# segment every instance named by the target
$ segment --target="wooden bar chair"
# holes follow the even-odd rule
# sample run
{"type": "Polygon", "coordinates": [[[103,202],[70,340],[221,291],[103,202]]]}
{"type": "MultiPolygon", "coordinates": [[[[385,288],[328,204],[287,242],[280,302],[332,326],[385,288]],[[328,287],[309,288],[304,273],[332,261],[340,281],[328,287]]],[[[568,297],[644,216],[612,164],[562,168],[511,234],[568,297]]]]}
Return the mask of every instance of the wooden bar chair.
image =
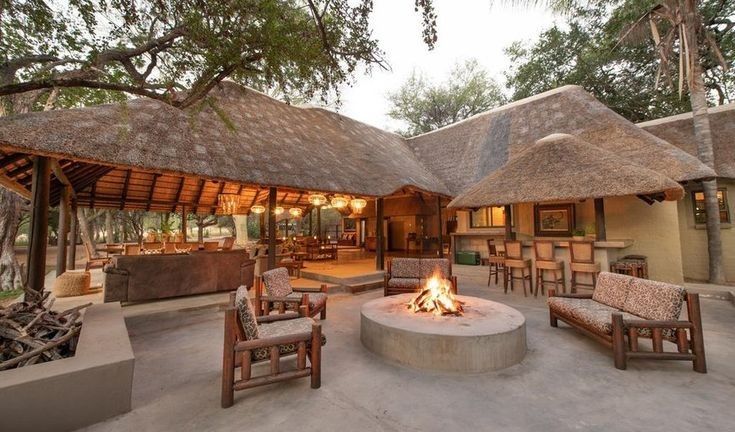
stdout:
{"type": "Polygon", "coordinates": [[[537,297],[539,290],[545,295],[545,284],[554,284],[554,290],[558,293],[559,284],[561,284],[562,292],[566,292],[564,265],[564,261],[555,259],[555,245],[553,241],[547,240],[534,240],[534,250],[536,270],[536,286],[533,297],[537,297]],[[548,280],[544,279],[544,271],[553,272],[553,280],[548,280]]]}
{"type": "Polygon", "coordinates": [[[514,281],[519,279],[522,283],[524,292],[524,296],[527,296],[526,285],[527,280],[529,284],[529,290],[533,293],[532,266],[532,259],[523,259],[522,252],[522,242],[515,240],[504,240],[505,252],[505,280],[504,291],[507,295],[508,286],[510,286],[511,292],[514,288],[514,281]],[[521,277],[514,276],[513,269],[521,269],[521,277]]]}
{"type": "Polygon", "coordinates": [[[576,294],[578,286],[587,289],[594,290],[597,281],[597,277],[601,270],[601,264],[595,262],[594,255],[594,241],[569,241],[570,259],[571,281],[571,292],[576,294]],[[580,273],[587,274],[591,276],[592,283],[583,283],[578,281],[578,277],[580,273]]]}
{"type": "Polygon", "coordinates": [[[140,245],[136,243],[137,244],[125,244],[124,247],[124,255],[140,255],[141,251],[141,247],[140,245]]]}
{"type": "Polygon", "coordinates": [[[504,288],[506,288],[507,281],[505,275],[505,258],[502,253],[498,251],[494,239],[487,239],[488,255],[489,253],[488,260],[489,271],[488,282],[488,286],[490,286],[492,277],[495,276],[495,284],[498,285],[498,276],[500,272],[503,272],[503,276],[504,288]]]}

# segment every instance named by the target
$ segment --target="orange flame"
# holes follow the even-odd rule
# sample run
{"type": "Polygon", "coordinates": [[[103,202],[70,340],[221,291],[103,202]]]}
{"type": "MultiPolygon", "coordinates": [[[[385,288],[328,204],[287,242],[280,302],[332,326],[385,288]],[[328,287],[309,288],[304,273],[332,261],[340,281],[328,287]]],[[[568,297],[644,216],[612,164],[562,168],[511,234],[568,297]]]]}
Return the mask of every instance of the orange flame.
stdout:
{"type": "Polygon", "coordinates": [[[410,301],[407,305],[412,312],[430,312],[436,315],[449,315],[447,314],[461,315],[463,311],[462,304],[453,294],[451,283],[447,280],[442,278],[435,273],[426,283],[424,287],[415,298],[410,301]]]}

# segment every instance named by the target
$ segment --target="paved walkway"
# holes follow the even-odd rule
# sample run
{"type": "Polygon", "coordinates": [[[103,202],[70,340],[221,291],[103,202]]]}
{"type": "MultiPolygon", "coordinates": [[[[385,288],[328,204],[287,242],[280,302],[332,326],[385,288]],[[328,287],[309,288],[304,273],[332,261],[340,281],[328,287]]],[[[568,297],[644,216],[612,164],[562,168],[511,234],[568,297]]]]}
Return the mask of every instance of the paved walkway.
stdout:
{"type": "Polygon", "coordinates": [[[323,324],[328,340],[323,352],[322,389],[310,390],[308,378],[235,393],[235,405],[227,410],[219,407],[223,314],[214,308],[127,317],[127,323],[136,357],[133,412],[90,427],[89,431],[279,431],[288,430],[311,431],[521,431],[532,430],[555,431],[581,430],[608,431],[729,431],[735,423],[735,310],[729,302],[705,299],[702,303],[709,374],[704,375],[693,372],[689,363],[675,362],[632,361],[627,371],[614,370],[611,352],[568,327],[550,328],[544,299],[525,298],[517,291],[506,296],[496,287],[486,288],[485,268],[459,268],[461,293],[500,301],[518,309],[527,317],[528,353],[522,363],[502,371],[472,376],[425,372],[389,364],[365,350],[359,340],[360,305],[382,294],[374,291],[359,295],[331,295],[328,318],[323,324]]]}

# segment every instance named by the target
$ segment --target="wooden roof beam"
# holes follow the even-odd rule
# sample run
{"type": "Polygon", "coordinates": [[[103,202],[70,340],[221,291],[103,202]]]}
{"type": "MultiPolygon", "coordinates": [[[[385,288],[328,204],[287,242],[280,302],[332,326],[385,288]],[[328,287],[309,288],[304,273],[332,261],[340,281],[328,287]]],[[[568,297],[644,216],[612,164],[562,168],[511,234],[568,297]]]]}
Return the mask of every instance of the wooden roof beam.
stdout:
{"type": "Polygon", "coordinates": [[[206,180],[200,178],[199,183],[199,188],[194,200],[193,205],[193,213],[197,213],[197,212],[206,182],[206,180]]]}
{"type": "Polygon", "coordinates": [[[51,168],[54,175],[61,184],[67,187],[71,193],[71,197],[75,200],[77,196],[74,186],[71,182],[67,177],[60,165],[58,160],[51,160],[51,168]]]}
{"type": "MultiPolygon", "coordinates": [[[[177,203],[180,199],[183,189],[185,182],[185,177],[182,176],[175,196],[175,200],[173,200],[177,203]]],[[[178,204],[174,204],[171,211],[173,214],[176,210],[177,205],[178,204]]]]}
{"type": "Polygon", "coordinates": [[[225,181],[222,181],[219,188],[217,197],[215,197],[215,201],[211,207],[210,208],[210,214],[213,215],[216,213],[216,208],[217,210],[219,196],[223,193],[226,183],[225,181]]]}
{"type": "Polygon", "coordinates": [[[0,185],[16,193],[29,201],[31,198],[31,192],[20,184],[14,181],[9,178],[4,176],[0,176],[0,185]]]}
{"type": "Polygon", "coordinates": [[[158,179],[161,175],[162,174],[153,174],[153,177],[151,186],[148,197],[148,202],[149,202],[146,207],[146,211],[150,211],[151,204],[149,203],[153,200],[154,193],[158,179]]]}
{"type": "Polygon", "coordinates": [[[125,206],[125,202],[127,198],[130,180],[131,175],[133,170],[129,169],[128,169],[126,173],[126,175],[123,188],[121,201],[119,209],[123,210],[125,206]]]}

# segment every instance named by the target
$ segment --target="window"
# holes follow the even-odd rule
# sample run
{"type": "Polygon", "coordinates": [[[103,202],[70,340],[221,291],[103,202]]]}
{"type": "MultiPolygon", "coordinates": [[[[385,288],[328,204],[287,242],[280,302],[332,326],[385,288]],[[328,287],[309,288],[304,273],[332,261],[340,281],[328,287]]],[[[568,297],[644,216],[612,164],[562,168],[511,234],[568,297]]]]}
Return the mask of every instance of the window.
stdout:
{"type": "MultiPolygon", "coordinates": [[[[704,197],[704,193],[701,191],[696,191],[692,193],[694,206],[694,219],[696,224],[706,224],[706,213],[704,197]]],[[[730,223],[730,217],[727,199],[727,192],[724,188],[717,191],[717,196],[719,204],[720,218],[721,223],[730,223]]]]}
{"type": "MultiPolygon", "coordinates": [[[[492,207],[484,207],[470,213],[470,228],[495,228],[504,227],[505,223],[505,209],[501,206],[496,206],[492,207]]],[[[512,220],[512,211],[511,213],[511,222],[512,220]]]]}

